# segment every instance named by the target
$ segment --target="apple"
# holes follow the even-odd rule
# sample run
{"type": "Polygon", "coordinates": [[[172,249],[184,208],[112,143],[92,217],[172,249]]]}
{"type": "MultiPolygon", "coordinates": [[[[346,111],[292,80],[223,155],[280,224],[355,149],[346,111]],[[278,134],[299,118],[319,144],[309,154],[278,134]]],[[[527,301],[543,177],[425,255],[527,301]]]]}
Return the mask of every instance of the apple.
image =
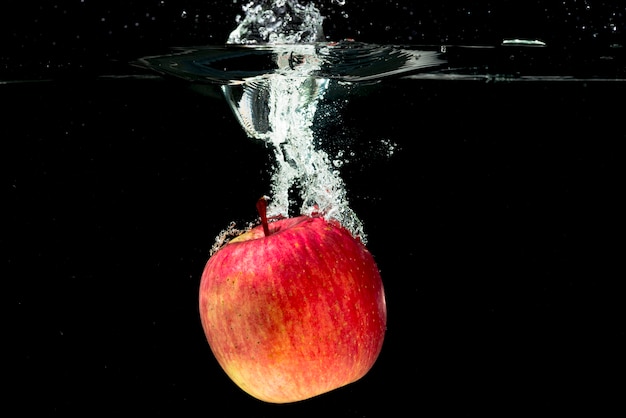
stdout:
{"type": "Polygon", "coordinates": [[[300,216],[268,222],[266,215],[267,197],[262,197],[257,204],[262,223],[234,238],[210,257],[203,272],[199,292],[199,309],[203,329],[213,354],[227,375],[244,391],[260,400],[273,403],[286,403],[304,400],[330,391],[359,380],[372,368],[381,350],[386,328],[386,302],[379,270],[373,257],[362,242],[338,223],[320,216],[300,216]]]}

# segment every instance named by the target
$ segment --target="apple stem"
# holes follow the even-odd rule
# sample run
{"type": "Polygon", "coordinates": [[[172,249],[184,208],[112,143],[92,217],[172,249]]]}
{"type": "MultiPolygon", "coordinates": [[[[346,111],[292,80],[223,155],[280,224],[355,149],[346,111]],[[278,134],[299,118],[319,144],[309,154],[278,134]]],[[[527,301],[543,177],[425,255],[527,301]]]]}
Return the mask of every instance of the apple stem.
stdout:
{"type": "Polygon", "coordinates": [[[256,207],[261,219],[262,224],[264,233],[266,237],[270,235],[269,227],[267,217],[267,209],[269,197],[265,196],[260,197],[256,203],[256,207]]]}

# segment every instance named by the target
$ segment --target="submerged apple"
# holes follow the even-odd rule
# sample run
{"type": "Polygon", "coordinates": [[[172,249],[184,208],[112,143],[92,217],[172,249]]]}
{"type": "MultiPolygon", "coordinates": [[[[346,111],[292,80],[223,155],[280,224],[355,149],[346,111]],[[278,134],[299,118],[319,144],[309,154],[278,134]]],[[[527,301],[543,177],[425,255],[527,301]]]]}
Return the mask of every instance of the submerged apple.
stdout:
{"type": "Polygon", "coordinates": [[[275,403],[288,403],[310,398],[354,382],[362,377],[371,369],[381,350],[386,328],[386,307],[383,286],[376,263],[367,248],[346,229],[337,223],[320,217],[303,216],[279,220],[268,224],[265,212],[266,200],[262,197],[257,205],[263,223],[235,238],[216,252],[208,261],[202,276],[199,294],[199,307],[203,329],[215,357],[228,376],[245,392],[263,401],[275,403]]]}

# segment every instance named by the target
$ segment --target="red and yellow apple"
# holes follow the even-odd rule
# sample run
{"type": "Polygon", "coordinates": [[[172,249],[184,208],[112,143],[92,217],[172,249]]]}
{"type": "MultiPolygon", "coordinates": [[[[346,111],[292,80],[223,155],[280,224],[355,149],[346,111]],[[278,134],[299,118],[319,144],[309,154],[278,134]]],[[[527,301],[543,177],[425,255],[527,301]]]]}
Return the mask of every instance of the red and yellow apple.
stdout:
{"type": "Polygon", "coordinates": [[[265,214],[266,203],[263,197],[258,204],[262,224],[234,238],[210,257],[203,272],[199,294],[199,306],[202,325],[213,354],[228,376],[243,390],[254,397],[267,402],[278,403],[296,402],[328,392],[358,380],[371,369],[381,350],[386,328],[386,304],[380,273],[372,256],[363,243],[338,223],[314,216],[301,216],[268,223],[265,214]]]}

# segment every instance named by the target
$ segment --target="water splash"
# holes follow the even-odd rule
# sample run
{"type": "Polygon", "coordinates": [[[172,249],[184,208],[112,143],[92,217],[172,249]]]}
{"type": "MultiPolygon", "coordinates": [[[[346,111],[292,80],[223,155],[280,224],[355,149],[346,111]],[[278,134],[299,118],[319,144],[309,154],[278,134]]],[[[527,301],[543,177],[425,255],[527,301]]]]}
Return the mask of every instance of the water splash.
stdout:
{"type": "Polygon", "coordinates": [[[236,29],[230,34],[227,43],[233,44],[281,43],[286,44],[309,43],[323,41],[324,37],[322,27],[323,18],[316,6],[312,2],[304,5],[295,0],[260,0],[262,1],[250,2],[242,7],[245,16],[236,29]]]}
{"type": "Polygon", "coordinates": [[[319,101],[323,99],[330,79],[316,76],[321,69],[322,61],[318,55],[318,47],[312,43],[323,39],[322,24],[323,18],[313,4],[302,5],[296,1],[273,0],[249,4],[243,7],[247,15],[229,37],[228,44],[255,44],[261,42],[281,45],[273,49],[277,70],[252,78],[241,84],[227,84],[222,87],[225,96],[241,125],[250,137],[263,141],[275,151],[275,165],[271,181],[272,200],[268,208],[268,216],[289,216],[290,207],[300,201],[299,213],[309,215],[316,213],[338,221],[362,240],[366,240],[362,223],[349,206],[344,183],[328,155],[324,150],[316,148],[314,134],[312,127],[319,101]],[[298,198],[293,197],[294,190],[299,194],[298,198]]]}

